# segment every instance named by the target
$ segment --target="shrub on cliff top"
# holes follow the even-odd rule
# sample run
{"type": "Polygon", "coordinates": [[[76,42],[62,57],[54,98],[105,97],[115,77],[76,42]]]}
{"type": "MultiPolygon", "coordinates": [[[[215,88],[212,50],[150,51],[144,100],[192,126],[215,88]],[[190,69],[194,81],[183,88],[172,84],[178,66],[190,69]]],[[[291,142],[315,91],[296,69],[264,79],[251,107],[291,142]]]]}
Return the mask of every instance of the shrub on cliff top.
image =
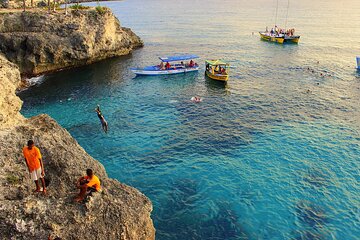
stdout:
{"type": "Polygon", "coordinates": [[[96,9],[96,12],[102,15],[107,11],[107,8],[105,7],[98,6],[94,9],[96,9]]]}
{"type": "Polygon", "coordinates": [[[75,4],[69,7],[72,9],[75,10],[83,10],[91,8],[87,6],[84,6],[80,4],[76,3],[78,4],[75,4]]]}

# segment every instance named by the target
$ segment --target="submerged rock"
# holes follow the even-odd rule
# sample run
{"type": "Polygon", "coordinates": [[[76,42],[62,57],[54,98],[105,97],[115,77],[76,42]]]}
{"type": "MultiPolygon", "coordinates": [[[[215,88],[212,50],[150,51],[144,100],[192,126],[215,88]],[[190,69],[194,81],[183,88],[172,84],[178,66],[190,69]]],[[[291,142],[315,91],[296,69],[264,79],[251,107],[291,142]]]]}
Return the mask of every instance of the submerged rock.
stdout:
{"type": "Polygon", "coordinates": [[[141,39],[133,33],[130,29],[121,27],[118,19],[106,8],[102,8],[102,11],[92,8],[83,10],[71,10],[66,16],[63,11],[49,14],[47,11],[23,12],[10,12],[0,13],[0,51],[5,54],[8,60],[18,65],[21,73],[28,76],[32,76],[47,72],[56,71],[61,69],[83,65],[102,60],[107,58],[129,54],[134,49],[143,45],[141,39]]]}
{"type": "MultiPolygon", "coordinates": [[[[155,239],[155,230],[150,216],[152,209],[152,205],[149,199],[137,190],[108,177],[103,166],[85,152],[66,130],[60,127],[55,120],[44,114],[26,120],[19,112],[22,102],[15,94],[15,89],[20,83],[20,73],[17,66],[0,55],[0,85],[2,89],[0,93],[0,136],[1,140],[0,149],[0,232],[1,239],[46,239],[57,236],[63,239],[136,239],[150,240],[155,239]],[[36,186],[30,179],[22,154],[22,148],[29,139],[33,139],[42,152],[46,177],[50,180],[46,195],[31,193],[36,186]],[[73,197],[78,190],[74,188],[74,184],[79,177],[85,175],[86,168],[92,168],[101,181],[103,190],[101,193],[95,193],[86,204],[73,203],[73,197]]],[[[45,46],[34,46],[34,48],[41,48],[45,46]]],[[[33,26],[39,23],[33,22],[33,26]]]]}

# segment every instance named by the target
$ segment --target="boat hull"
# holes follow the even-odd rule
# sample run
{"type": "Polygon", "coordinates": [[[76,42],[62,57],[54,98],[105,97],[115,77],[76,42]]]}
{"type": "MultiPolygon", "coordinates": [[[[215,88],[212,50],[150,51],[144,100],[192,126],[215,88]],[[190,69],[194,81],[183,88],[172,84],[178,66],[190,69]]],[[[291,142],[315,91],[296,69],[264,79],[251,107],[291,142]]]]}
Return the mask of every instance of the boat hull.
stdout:
{"type": "Polygon", "coordinates": [[[298,43],[300,38],[300,36],[272,36],[262,33],[264,32],[259,32],[261,39],[266,41],[275,42],[280,44],[287,43],[298,43]]]}
{"type": "Polygon", "coordinates": [[[213,74],[210,72],[206,70],[205,72],[206,76],[214,80],[220,81],[222,82],[226,82],[228,81],[228,77],[230,77],[226,74],[227,75],[223,74],[213,74]]]}
{"type": "Polygon", "coordinates": [[[199,70],[199,67],[195,67],[191,68],[181,68],[177,69],[161,70],[156,70],[138,69],[131,69],[131,71],[137,75],[149,76],[164,75],[180,74],[181,73],[194,72],[199,70]]]}

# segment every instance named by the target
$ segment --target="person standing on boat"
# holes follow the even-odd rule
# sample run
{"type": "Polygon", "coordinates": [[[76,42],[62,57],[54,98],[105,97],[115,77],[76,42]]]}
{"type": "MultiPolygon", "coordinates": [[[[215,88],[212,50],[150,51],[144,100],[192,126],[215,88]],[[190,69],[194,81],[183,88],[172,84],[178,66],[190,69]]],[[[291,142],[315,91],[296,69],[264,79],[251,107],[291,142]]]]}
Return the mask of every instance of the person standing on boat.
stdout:
{"type": "Polygon", "coordinates": [[[105,133],[107,133],[108,129],[108,124],[101,112],[100,107],[98,104],[95,110],[97,112],[97,116],[99,117],[102,127],[105,133]]]}

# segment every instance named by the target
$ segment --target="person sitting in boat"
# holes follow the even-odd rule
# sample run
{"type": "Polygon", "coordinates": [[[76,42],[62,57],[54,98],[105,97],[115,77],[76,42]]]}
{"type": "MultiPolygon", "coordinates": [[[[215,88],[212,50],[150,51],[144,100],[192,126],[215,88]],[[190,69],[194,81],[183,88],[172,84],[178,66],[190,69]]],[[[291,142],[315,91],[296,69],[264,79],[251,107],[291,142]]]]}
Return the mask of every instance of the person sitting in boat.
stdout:
{"type": "Polygon", "coordinates": [[[171,67],[169,62],[167,62],[165,66],[165,67],[167,70],[171,68],[169,67],[171,67]]]}
{"type": "Polygon", "coordinates": [[[227,75],[226,74],[226,69],[225,68],[221,68],[221,74],[227,75]]]}
{"type": "Polygon", "coordinates": [[[161,60],[161,63],[158,65],[160,70],[164,70],[164,64],[161,60]]]}
{"type": "Polygon", "coordinates": [[[194,67],[194,61],[192,60],[190,60],[189,67],[194,67]]]}
{"type": "Polygon", "coordinates": [[[291,32],[291,36],[293,36],[295,32],[295,31],[294,27],[292,30],[291,28],[290,34],[291,32]]]}

